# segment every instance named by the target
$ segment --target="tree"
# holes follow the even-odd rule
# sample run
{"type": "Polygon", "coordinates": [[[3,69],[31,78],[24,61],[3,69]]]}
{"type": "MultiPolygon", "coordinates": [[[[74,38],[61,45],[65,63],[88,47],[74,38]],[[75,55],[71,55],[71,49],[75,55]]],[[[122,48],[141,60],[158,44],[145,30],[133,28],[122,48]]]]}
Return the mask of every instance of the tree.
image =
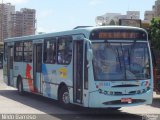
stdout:
{"type": "Polygon", "coordinates": [[[160,18],[155,18],[153,19],[152,19],[150,28],[149,28],[148,32],[150,37],[149,39],[151,40],[151,44],[152,50],[153,51],[152,54],[153,59],[152,59],[154,67],[154,90],[158,93],[160,94],[160,80],[158,76],[160,75],[160,63],[159,65],[160,61],[160,18]]]}
{"type": "Polygon", "coordinates": [[[159,19],[153,18],[151,21],[151,25],[149,30],[148,31],[150,38],[152,47],[157,50],[160,50],[160,17],[159,19]]]}

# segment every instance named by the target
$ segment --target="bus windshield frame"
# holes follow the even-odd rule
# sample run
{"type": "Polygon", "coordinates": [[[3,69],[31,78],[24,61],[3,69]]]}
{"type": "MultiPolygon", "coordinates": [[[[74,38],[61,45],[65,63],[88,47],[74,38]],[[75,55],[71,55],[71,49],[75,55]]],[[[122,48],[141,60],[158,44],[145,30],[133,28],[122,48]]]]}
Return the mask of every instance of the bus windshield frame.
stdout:
{"type": "Polygon", "coordinates": [[[91,42],[92,40],[93,58],[93,62],[92,60],[93,65],[94,77],[96,81],[112,81],[131,80],[138,80],[151,79],[151,72],[150,67],[151,69],[150,62],[150,56],[148,42],[148,37],[146,32],[140,29],[99,29],[91,32],[90,37],[91,42]]]}

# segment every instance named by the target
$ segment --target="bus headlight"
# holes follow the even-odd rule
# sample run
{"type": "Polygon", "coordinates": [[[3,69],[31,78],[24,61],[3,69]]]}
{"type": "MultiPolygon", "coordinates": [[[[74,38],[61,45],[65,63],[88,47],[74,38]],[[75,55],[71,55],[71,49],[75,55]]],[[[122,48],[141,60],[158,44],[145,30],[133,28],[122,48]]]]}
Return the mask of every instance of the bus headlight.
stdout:
{"type": "Polygon", "coordinates": [[[106,91],[104,91],[104,94],[107,95],[109,93],[106,91]]]}
{"type": "Polygon", "coordinates": [[[112,95],[115,93],[111,91],[110,90],[109,94],[112,95]]]}

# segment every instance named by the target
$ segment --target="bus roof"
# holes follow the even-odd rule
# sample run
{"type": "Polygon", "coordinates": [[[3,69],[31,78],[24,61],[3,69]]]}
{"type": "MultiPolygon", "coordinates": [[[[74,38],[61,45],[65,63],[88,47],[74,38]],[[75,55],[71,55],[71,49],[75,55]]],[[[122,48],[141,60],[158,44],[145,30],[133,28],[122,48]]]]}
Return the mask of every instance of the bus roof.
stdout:
{"type": "Polygon", "coordinates": [[[59,32],[48,33],[36,35],[23,36],[19,37],[8,38],[3,41],[5,42],[9,42],[16,41],[27,40],[42,39],[44,38],[55,37],[68,35],[79,34],[83,34],[87,37],[89,37],[90,33],[94,30],[105,29],[107,30],[112,29],[112,30],[115,29],[125,29],[123,30],[132,29],[141,30],[147,33],[144,29],[136,27],[128,26],[98,26],[94,27],[91,27],[79,28],[71,30],[59,32]]]}

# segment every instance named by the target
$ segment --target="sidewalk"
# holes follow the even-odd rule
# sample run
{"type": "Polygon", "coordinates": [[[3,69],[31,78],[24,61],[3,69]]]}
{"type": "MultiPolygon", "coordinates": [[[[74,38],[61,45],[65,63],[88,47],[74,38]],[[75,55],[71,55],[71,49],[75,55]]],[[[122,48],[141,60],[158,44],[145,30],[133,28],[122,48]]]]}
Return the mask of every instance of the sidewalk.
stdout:
{"type": "Polygon", "coordinates": [[[0,90],[3,90],[7,89],[8,86],[3,82],[3,71],[4,70],[0,69],[0,90]]]}

